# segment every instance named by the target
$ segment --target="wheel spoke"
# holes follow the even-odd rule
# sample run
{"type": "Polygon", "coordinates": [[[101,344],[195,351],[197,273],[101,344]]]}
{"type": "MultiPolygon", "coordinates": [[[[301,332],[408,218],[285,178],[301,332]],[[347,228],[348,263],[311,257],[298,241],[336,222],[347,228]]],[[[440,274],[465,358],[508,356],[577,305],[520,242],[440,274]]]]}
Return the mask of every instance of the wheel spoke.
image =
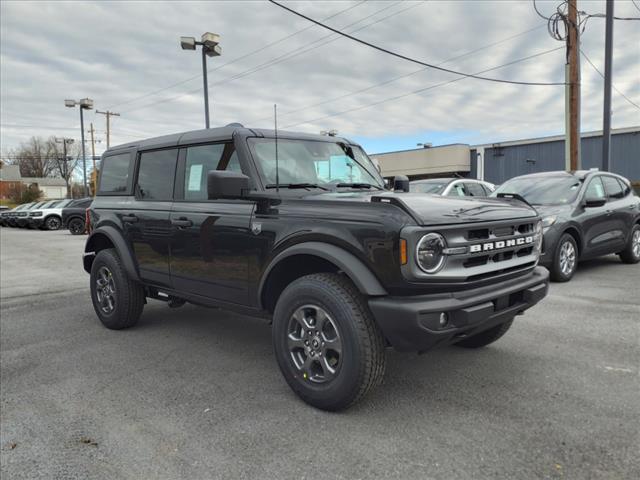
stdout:
{"type": "Polygon", "coordinates": [[[316,323],[315,327],[318,331],[322,332],[323,329],[328,317],[327,316],[326,312],[325,311],[321,309],[317,309],[316,312],[315,317],[316,323]]]}
{"type": "Polygon", "coordinates": [[[290,333],[287,338],[287,343],[290,350],[303,349],[305,348],[304,341],[300,338],[295,337],[294,335],[290,333]]]}
{"type": "Polygon", "coordinates": [[[326,358],[326,353],[329,351],[335,352],[339,354],[339,356],[342,352],[342,347],[340,339],[337,337],[333,339],[324,339],[323,354],[326,358]]]}
{"type": "Polygon", "coordinates": [[[337,370],[330,365],[329,366],[328,360],[326,356],[323,356],[319,363],[323,371],[325,378],[326,379],[335,375],[336,371],[337,370]]]}

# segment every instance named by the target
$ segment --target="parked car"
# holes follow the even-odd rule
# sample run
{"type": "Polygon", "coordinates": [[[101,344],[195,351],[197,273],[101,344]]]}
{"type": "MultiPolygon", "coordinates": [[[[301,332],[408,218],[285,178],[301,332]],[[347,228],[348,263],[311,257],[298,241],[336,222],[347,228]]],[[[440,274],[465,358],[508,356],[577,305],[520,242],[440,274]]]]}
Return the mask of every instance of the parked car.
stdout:
{"type": "Polygon", "coordinates": [[[28,221],[29,213],[34,209],[47,202],[40,202],[33,202],[29,204],[24,208],[16,212],[15,217],[15,226],[20,228],[24,228],[28,226],[28,221]]]}
{"type": "Polygon", "coordinates": [[[634,264],[640,262],[640,198],[633,193],[630,183],[626,178],[608,172],[588,171],[565,172],[561,171],[532,174],[516,177],[506,182],[495,191],[493,196],[503,197],[515,194],[536,208],[543,219],[544,240],[540,264],[549,268],[553,280],[561,282],[571,280],[576,270],[578,261],[614,253],[619,255],[624,263],[634,264]]]}
{"type": "Polygon", "coordinates": [[[382,178],[360,146],[340,137],[259,130],[236,125],[177,134],[109,148],[102,157],[98,192],[88,212],[92,231],[85,244],[84,268],[90,275],[90,295],[96,314],[106,328],[121,329],[136,325],[148,297],[178,306],[187,301],[204,306],[217,306],[272,319],[272,336],[276,360],[289,386],[305,401],[324,410],[341,410],[360,400],[372,387],[382,382],[386,345],[402,351],[425,351],[448,343],[474,349],[497,341],[510,327],[514,318],[541,300],[548,291],[548,270],[537,267],[542,231],[537,211],[522,202],[480,198],[450,198],[408,193],[408,180],[396,178],[396,192],[384,191],[382,178]],[[488,233],[505,232],[498,240],[488,233]]]}
{"type": "Polygon", "coordinates": [[[434,179],[415,180],[410,182],[410,192],[433,194],[444,196],[451,196],[460,197],[464,196],[481,197],[488,197],[495,189],[494,185],[488,182],[473,179],[459,178],[432,178],[434,179]]]}
{"type": "Polygon", "coordinates": [[[58,230],[62,225],[62,209],[68,205],[74,199],[64,199],[47,203],[36,208],[32,208],[29,214],[29,226],[32,228],[39,228],[49,230],[58,230]]]}
{"type": "Polygon", "coordinates": [[[3,225],[13,227],[15,226],[15,220],[17,212],[25,207],[29,204],[21,204],[10,210],[6,212],[1,212],[0,216],[3,220],[3,225]]]}
{"type": "Polygon", "coordinates": [[[93,200],[92,196],[87,198],[77,199],[69,203],[62,211],[62,220],[63,228],[67,228],[72,235],[79,235],[85,233],[86,228],[85,223],[86,210],[90,205],[93,200]]]}

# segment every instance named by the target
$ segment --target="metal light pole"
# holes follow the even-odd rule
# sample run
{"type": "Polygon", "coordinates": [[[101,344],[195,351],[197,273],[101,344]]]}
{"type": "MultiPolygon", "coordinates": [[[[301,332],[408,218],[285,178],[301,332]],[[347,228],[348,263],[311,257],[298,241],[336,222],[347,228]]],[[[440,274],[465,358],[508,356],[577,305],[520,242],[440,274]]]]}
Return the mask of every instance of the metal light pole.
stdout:
{"type": "Polygon", "coordinates": [[[219,44],[220,38],[218,34],[207,32],[202,35],[200,43],[193,37],[180,37],[181,47],[184,50],[195,50],[197,46],[202,46],[202,62],[204,89],[205,123],[207,129],[210,128],[209,106],[208,83],[206,57],[208,56],[213,57],[221,55],[221,48],[219,44]]]}
{"type": "Polygon", "coordinates": [[[612,68],[613,23],[614,8],[614,4],[613,0],[607,0],[606,5],[606,19],[605,42],[605,78],[604,87],[603,110],[602,164],[603,171],[611,171],[611,164],[610,160],[611,150],[610,144],[611,140],[611,102],[612,68]]]}
{"type": "Polygon", "coordinates": [[[82,150],[83,170],[83,178],[84,196],[87,197],[88,195],[88,189],[86,175],[86,159],[84,137],[83,109],[93,109],[93,99],[85,98],[78,101],[69,99],[65,100],[65,106],[70,108],[74,108],[78,104],[80,112],[81,130],[81,146],[82,150]]]}

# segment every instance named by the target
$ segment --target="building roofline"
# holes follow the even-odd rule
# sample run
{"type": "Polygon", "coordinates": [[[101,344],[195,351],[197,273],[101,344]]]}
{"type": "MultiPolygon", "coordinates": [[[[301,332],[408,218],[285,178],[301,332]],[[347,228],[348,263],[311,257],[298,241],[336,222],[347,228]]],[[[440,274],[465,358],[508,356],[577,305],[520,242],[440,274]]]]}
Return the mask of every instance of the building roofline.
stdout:
{"type": "Polygon", "coordinates": [[[469,144],[461,143],[454,143],[450,144],[440,145],[428,147],[423,147],[393,151],[373,153],[370,153],[369,156],[375,156],[391,154],[398,153],[410,152],[415,151],[423,151],[434,150],[440,148],[450,147],[455,146],[464,146],[469,147],[469,144]]]}
{"type": "MultiPolygon", "coordinates": [[[[545,143],[555,141],[561,141],[565,140],[565,135],[556,135],[552,136],[534,138],[489,143],[483,144],[471,145],[470,149],[485,148],[491,148],[495,146],[499,146],[504,147],[540,143],[545,143]]],[[[635,126],[631,127],[625,127],[611,130],[611,134],[640,133],[640,126],[635,126]]],[[[603,133],[602,129],[597,131],[583,132],[580,138],[587,138],[601,136],[603,133]]]]}

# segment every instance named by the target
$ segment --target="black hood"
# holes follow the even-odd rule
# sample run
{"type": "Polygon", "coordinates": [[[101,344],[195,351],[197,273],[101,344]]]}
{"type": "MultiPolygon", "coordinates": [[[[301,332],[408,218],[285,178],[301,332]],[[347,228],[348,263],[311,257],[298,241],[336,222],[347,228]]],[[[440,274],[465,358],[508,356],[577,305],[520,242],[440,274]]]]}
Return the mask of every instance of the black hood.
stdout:
{"type": "Polygon", "coordinates": [[[306,196],[305,200],[342,201],[387,202],[393,204],[400,208],[413,217],[418,225],[438,225],[503,220],[535,217],[537,213],[533,208],[518,200],[472,197],[445,197],[434,195],[415,193],[402,193],[375,191],[357,192],[330,192],[306,196]]]}

